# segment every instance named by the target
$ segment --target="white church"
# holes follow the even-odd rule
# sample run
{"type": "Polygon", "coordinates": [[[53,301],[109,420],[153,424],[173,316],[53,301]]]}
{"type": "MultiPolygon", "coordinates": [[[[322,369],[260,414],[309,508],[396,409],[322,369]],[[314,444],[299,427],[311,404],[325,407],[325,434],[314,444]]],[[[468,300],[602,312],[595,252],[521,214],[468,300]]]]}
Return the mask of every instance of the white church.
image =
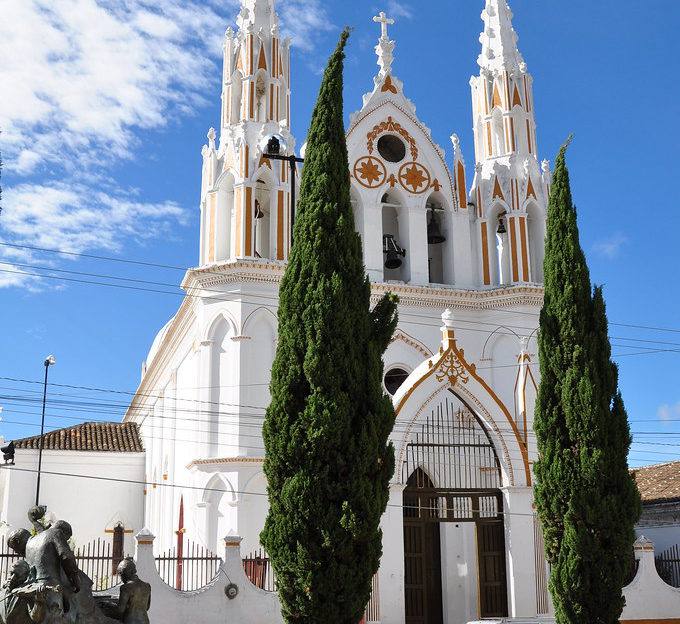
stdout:
{"type": "MultiPolygon", "coordinates": [[[[383,13],[376,17],[378,72],[347,130],[352,206],[375,301],[387,290],[399,295],[399,324],[385,355],[384,391],[393,396],[397,417],[392,437],[397,459],[388,508],[382,520],[383,554],[366,620],[388,624],[460,624],[492,617],[534,618],[550,614],[542,539],[532,502],[532,463],[536,456],[533,416],[539,378],[536,335],[543,294],[542,267],[550,173],[547,160],[539,164],[531,76],[520,53],[506,0],[485,0],[478,75],[471,79],[475,158],[474,173],[465,166],[458,135],[452,134],[452,159],[434,141],[391,67],[396,43],[389,38],[390,19],[383,13]]],[[[181,535],[217,555],[225,552],[225,535],[240,535],[242,556],[257,550],[267,510],[261,429],[269,399],[270,371],[277,345],[278,290],[290,250],[296,186],[303,166],[268,157],[272,137],[277,137],[281,156],[297,156],[290,126],[291,89],[290,41],[281,37],[272,0],[242,0],[236,31],[227,28],[224,47],[220,133],[211,128],[203,150],[198,267],[188,270],[181,285],[187,294],[174,317],[158,332],[143,366],[141,383],[122,423],[86,423],[50,434],[45,444],[44,501],[56,516],[66,516],[73,507],[60,508],[65,490],[91,507],[91,513],[68,516],[81,544],[109,533],[113,538],[114,557],[131,551],[133,535],[145,525],[154,534],[157,553],[171,548],[181,535]],[[77,489],[58,481],[64,464],[82,476],[77,489]],[[114,467],[118,482],[102,490],[114,467]]],[[[0,526],[23,526],[31,497],[39,439],[17,440],[17,470],[3,470],[0,480],[0,526]]]]}
{"type": "MultiPolygon", "coordinates": [[[[458,135],[452,134],[452,160],[434,140],[392,69],[395,42],[388,37],[391,21],[382,13],[374,19],[381,31],[376,49],[379,70],[347,130],[354,214],[375,299],[388,290],[399,295],[399,326],[385,354],[385,391],[393,395],[397,419],[392,437],[397,460],[388,509],[383,519],[384,551],[372,598],[382,623],[460,623],[491,616],[531,617],[549,612],[543,545],[532,504],[532,462],[537,453],[532,425],[538,380],[536,334],[542,298],[542,265],[550,173],[547,161],[539,163],[531,76],[519,50],[506,0],[485,0],[478,74],[471,79],[475,158],[474,171],[465,166],[458,135]]],[[[158,332],[144,364],[142,380],[125,419],[139,424],[146,451],[145,521],[161,550],[174,544],[182,504],[185,535],[219,553],[223,539],[230,531],[243,537],[242,553],[258,548],[267,508],[261,433],[277,339],[277,295],[290,249],[293,215],[290,163],[267,158],[267,142],[273,135],[279,138],[282,156],[295,154],[296,142],[290,127],[291,88],[290,41],[281,36],[272,0],[242,0],[236,31],[228,27],[224,43],[220,132],[211,129],[203,152],[199,265],[187,272],[181,287],[188,293],[175,316],[158,332]],[[155,487],[167,481],[186,488],[155,487]]]]}

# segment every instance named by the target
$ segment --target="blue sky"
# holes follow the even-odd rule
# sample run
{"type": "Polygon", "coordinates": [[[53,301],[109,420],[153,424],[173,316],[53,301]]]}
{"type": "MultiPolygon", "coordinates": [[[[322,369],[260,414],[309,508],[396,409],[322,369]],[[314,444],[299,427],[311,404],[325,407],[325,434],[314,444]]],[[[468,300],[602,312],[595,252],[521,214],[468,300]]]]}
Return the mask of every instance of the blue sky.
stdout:
{"type": "MultiPolygon", "coordinates": [[[[8,438],[38,433],[44,357],[53,352],[58,362],[50,372],[51,387],[48,427],[59,427],[94,418],[119,419],[138,382],[142,362],[156,332],[175,312],[182,298],[177,288],[51,271],[55,269],[179,285],[183,268],[197,264],[201,151],[209,126],[218,126],[223,31],[236,20],[235,0],[4,0],[0,22],[0,146],[4,162],[0,249],[0,403],[3,407],[0,434],[8,438]],[[11,248],[8,243],[170,265],[170,269],[11,248]],[[34,273],[160,290],[151,292],[39,277],[34,273]],[[84,388],[102,388],[118,391],[105,393],[84,388]]],[[[669,114],[680,99],[680,86],[666,71],[678,61],[675,26],[680,18],[680,3],[576,0],[569,2],[517,0],[512,3],[521,51],[533,76],[540,156],[551,160],[570,132],[576,135],[567,155],[582,239],[594,282],[604,284],[621,386],[636,438],[630,461],[634,465],[680,459],[680,319],[678,312],[676,243],[680,216],[671,209],[678,174],[671,170],[680,133],[677,115],[669,114]]],[[[300,147],[304,140],[324,64],[343,26],[354,25],[346,65],[345,115],[359,108],[377,70],[373,48],[380,33],[371,18],[382,9],[397,20],[389,33],[397,43],[393,68],[422,119],[451,160],[450,134],[459,134],[471,178],[474,163],[469,78],[477,69],[483,0],[346,0],[282,0],[277,5],[284,32],[292,36],[292,130],[300,147]]]]}

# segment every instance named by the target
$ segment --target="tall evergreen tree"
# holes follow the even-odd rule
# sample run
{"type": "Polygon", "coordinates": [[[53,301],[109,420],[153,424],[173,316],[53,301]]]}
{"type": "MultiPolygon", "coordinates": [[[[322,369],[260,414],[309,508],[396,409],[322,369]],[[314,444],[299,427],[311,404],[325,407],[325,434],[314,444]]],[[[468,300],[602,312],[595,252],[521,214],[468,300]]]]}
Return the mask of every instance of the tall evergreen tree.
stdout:
{"type": "Polygon", "coordinates": [[[265,462],[270,508],[261,538],[276,571],[283,616],[288,623],[358,624],[370,596],[371,578],[377,570],[382,550],[379,522],[388,501],[390,479],[394,470],[394,450],[388,440],[395,418],[392,402],[382,391],[382,357],[396,326],[396,298],[388,294],[370,310],[370,284],[364,270],[360,238],[355,229],[350,197],[350,180],[343,116],[343,62],[348,31],[344,31],[325,71],[309,132],[290,260],[279,290],[279,341],[272,369],[271,400],[264,423],[265,462]]]}
{"type": "Polygon", "coordinates": [[[534,422],[540,459],[535,465],[535,502],[543,528],[547,557],[552,565],[550,588],[558,624],[617,624],[624,605],[621,589],[629,567],[634,525],[640,514],[640,496],[628,470],[627,459],[631,438],[626,413],[618,387],[618,371],[611,359],[605,307],[601,287],[592,292],[588,267],[579,241],[576,210],[573,205],[565,160],[566,144],[557,156],[549,205],[544,272],[545,297],[538,338],[541,378],[534,422]]]}

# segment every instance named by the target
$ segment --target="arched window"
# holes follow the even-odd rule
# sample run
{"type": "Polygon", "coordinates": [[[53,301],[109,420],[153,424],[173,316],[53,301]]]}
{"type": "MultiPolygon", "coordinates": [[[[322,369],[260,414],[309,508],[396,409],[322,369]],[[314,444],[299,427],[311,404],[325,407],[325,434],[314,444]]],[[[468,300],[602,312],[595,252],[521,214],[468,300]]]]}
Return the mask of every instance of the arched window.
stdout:
{"type": "Polygon", "coordinates": [[[229,172],[220,184],[216,200],[215,230],[214,232],[215,240],[214,244],[216,261],[224,261],[230,259],[231,249],[232,213],[234,208],[234,177],[229,172]]]}
{"type": "Polygon", "coordinates": [[[545,251],[545,220],[542,215],[541,211],[535,204],[531,203],[527,208],[527,222],[530,270],[530,278],[532,282],[539,283],[543,283],[543,264],[545,251]]]}
{"type": "Polygon", "coordinates": [[[504,213],[498,217],[495,238],[496,236],[496,259],[498,267],[498,284],[503,285],[511,283],[510,266],[510,244],[508,232],[508,222],[504,213]]]}
{"type": "Polygon", "coordinates": [[[408,220],[406,211],[397,198],[386,192],[382,199],[382,234],[384,267],[383,272],[385,281],[399,281],[406,282],[410,281],[410,268],[408,244],[408,220]]]}
{"type": "Polygon", "coordinates": [[[499,108],[494,108],[492,115],[492,127],[493,149],[493,156],[499,156],[506,153],[505,142],[505,135],[503,125],[503,116],[499,108]]]}
{"type": "Polygon", "coordinates": [[[243,90],[241,73],[237,70],[233,74],[231,86],[231,96],[230,123],[238,123],[241,119],[242,94],[243,90]]]}
{"type": "Polygon", "coordinates": [[[124,558],[124,526],[119,522],[114,528],[113,532],[112,555],[112,572],[115,576],[119,564],[124,558]]]}
{"type": "Polygon", "coordinates": [[[253,213],[254,245],[253,256],[260,258],[276,258],[273,248],[273,243],[276,239],[276,231],[272,232],[272,226],[275,220],[271,218],[271,193],[265,181],[260,179],[257,183],[253,208],[253,213]]]}
{"type": "Polygon", "coordinates": [[[435,192],[428,197],[426,204],[426,215],[428,250],[428,262],[429,282],[435,284],[454,284],[453,259],[453,242],[451,213],[450,209],[441,193],[435,192]]]}
{"type": "Polygon", "coordinates": [[[285,80],[281,79],[279,82],[279,91],[278,114],[278,121],[282,121],[286,120],[288,116],[287,105],[287,86],[285,80]]]}
{"type": "Polygon", "coordinates": [[[264,123],[268,121],[267,92],[267,87],[263,72],[259,72],[257,77],[255,89],[255,95],[256,99],[255,104],[255,119],[257,122],[264,123]]]}

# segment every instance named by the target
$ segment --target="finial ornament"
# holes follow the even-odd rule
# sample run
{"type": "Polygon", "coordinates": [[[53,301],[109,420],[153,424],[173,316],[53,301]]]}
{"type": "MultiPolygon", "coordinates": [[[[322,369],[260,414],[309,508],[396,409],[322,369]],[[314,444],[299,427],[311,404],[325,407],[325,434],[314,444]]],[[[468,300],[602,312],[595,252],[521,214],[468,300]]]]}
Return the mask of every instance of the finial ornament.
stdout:
{"type": "Polygon", "coordinates": [[[380,67],[379,78],[383,81],[391,72],[391,67],[393,59],[393,53],[395,42],[389,39],[387,31],[387,24],[394,24],[394,19],[388,18],[384,12],[380,12],[378,16],[373,16],[373,21],[381,24],[381,36],[378,44],[375,48],[378,59],[377,63],[380,67]]]}
{"type": "Polygon", "coordinates": [[[387,18],[386,14],[383,10],[378,16],[373,16],[373,22],[381,24],[381,39],[389,40],[387,29],[387,25],[393,25],[395,20],[391,18],[387,18]]]}

